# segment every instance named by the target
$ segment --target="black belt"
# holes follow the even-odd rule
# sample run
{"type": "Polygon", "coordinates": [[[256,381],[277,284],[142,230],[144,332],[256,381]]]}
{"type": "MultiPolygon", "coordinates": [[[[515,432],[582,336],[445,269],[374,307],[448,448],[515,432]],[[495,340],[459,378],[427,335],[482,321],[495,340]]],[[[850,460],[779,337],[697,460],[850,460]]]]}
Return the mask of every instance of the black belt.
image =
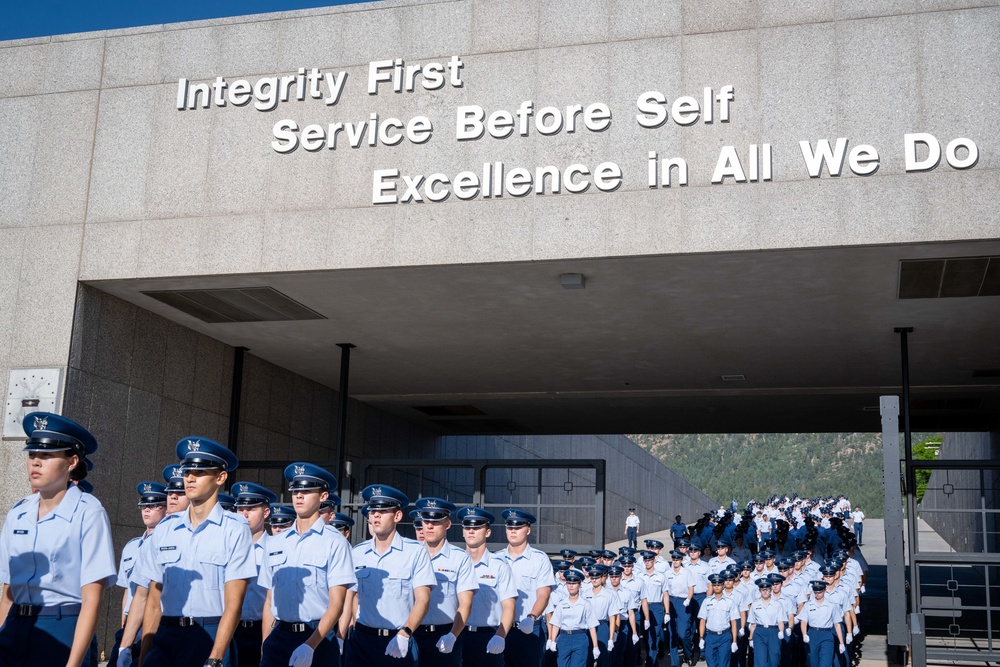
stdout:
{"type": "Polygon", "coordinates": [[[465,630],[473,633],[484,632],[496,632],[497,627],[491,626],[470,626],[466,625],[465,630]]]}
{"type": "Polygon", "coordinates": [[[252,628],[257,627],[263,622],[260,620],[245,620],[241,619],[239,623],[239,627],[246,628],[252,628]]]}
{"type": "Polygon", "coordinates": [[[706,634],[710,634],[715,636],[719,636],[727,633],[731,633],[731,630],[716,631],[706,630],[706,634]]]}
{"type": "Polygon", "coordinates": [[[16,606],[16,615],[26,617],[75,616],[79,615],[81,610],[81,604],[71,604],[44,606],[40,606],[20,604],[16,606]]]}
{"type": "Polygon", "coordinates": [[[381,637],[390,637],[398,633],[399,629],[390,629],[376,628],[357,623],[353,626],[355,630],[365,634],[373,635],[381,637]]]}
{"type": "Polygon", "coordinates": [[[566,635],[570,635],[584,633],[588,632],[589,631],[584,629],[580,629],[578,630],[561,630],[560,633],[566,635]]]}
{"type": "Polygon", "coordinates": [[[297,633],[312,632],[318,624],[318,621],[298,622],[276,621],[273,627],[276,629],[293,633],[297,633]]]}
{"type": "Polygon", "coordinates": [[[190,627],[196,625],[200,626],[211,625],[216,625],[221,621],[221,617],[190,617],[168,616],[162,616],[160,622],[160,626],[171,627],[190,627]]]}
{"type": "Polygon", "coordinates": [[[439,632],[450,631],[454,624],[438,624],[436,625],[421,625],[417,627],[417,633],[432,633],[439,632]]]}

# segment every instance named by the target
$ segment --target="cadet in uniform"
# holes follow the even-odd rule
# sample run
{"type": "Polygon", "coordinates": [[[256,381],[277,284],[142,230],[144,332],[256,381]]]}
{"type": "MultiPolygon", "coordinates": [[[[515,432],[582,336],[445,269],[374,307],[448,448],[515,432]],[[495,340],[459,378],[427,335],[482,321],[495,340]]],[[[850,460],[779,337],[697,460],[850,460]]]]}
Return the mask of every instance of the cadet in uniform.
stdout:
{"type": "Polygon", "coordinates": [[[677,549],[670,552],[672,566],[664,575],[663,596],[664,606],[671,620],[666,623],[666,636],[669,643],[670,663],[671,667],[679,667],[686,655],[691,655],[689,648],[691,632],[688,608],[694,594],[693,580],[689,571],[683,565],[684,554],[677,549]]]}
{"type": "Polygon", "coordinates": [[[770,578],[758,578],[755,583],[759,589],[761,598],[750,605],[747,622],[749,626],[749,645],[754,651],[754,667],[779,667],[782,639],[787,618],[784,605],[770,598],[772,585],[770,578]]]}
{"type": "Polygon", "coordinates": [[[626,609],[617,595],[605,585],[607,573],[607,568],[600,564],[591,566],[590,573],[592,588],[581,595],[592,604],[598,622],[596,647],[600,650],[597,659],[597,667],[610,667],[611,653],[615,647],[615,637],[617,637],[619,617],[626,609]]]}
{"type": "Polygon", "coordinates": [[[676,550],[681,539],[683,539],[687,532],[687,526],[682,521],[681,515],[676,515],[674,524],[671,524],[670,533],[673,543],[673,549],[676,550]]]}
{"type": "Polygon", "coordinates": [[[409,512],[409,516],[411,520],[415,535],[415,540],[419,542],[424,542],[423,529],[423,521],[419,511],[415,509],[409,512]]]}
{"type": "Polygon", "coordinates": [[[643,625],[647,633],[647,655],[645,664],[649,667],[655,665],[659,655],[668,648],[665,642],[665,608],[663,603],[665,574],[656,569],[657,554],[649,549],[639,552],[642,556],[645,568],[644,572],[639,575],[639,580],[642,585],[641,602],[644,619],[643,625]]]}
{"type": "Polygon", "coordinates": [[[638,528],[640,521],[635,512],[636,512],[635,508],[629,508],[629,514],[626,520],[626,524],[625,533],[627,537],[628,546],[632,548],[637,548],[637,544],[638,528]]]}
{"type": "Polygon", "coordinates": [[[451,526],[451,514],[458,509],[453,503],[440,498],[422,497],[415,504],[423,522],[424,543],[428,551],[437,582],[431,593],[429,609],[416,633],[419,662],[423,667],[459,667],[462,662],[463,647],[460,640],[471,610],[474,595],[478,588],[471,559],[465,551],[450,544],[446,538],[448,530],[451,526]]]}
{"type": "Polygon", "coordinates": [[[843,638],[839,623],[843,616],[842,610],[834,604],[825,600],[826,583],[822,581],[810,581],[813,595],[803,606],[796,619],[801,628],[803,642],[807,645],[806,649],[810,667],[831,667],[834,663],[835,645],[839,645],[841,653],[843,649],[843,638]]]}
{"type": "Polygon", "coordinates": [[[189,502],[185,494],[184,479],[183,472],[179,464],[175,464],[167,465],[163,470],[162,474],[166,485],[166,514],[172,514],[186,510],[189,506],[189,502]]]}
{"type": "Polygon", "coordinates": [[[503,655],[507,636],[513,624],[515,613],[515,602],[518,596],[512,571],[505,561],[488,551],[485,544],[491,533],[490,525],[495,521],[495,516],[486,510],[476,507],[465,507],[458,511],[457,515],[461,521],[467,553],[473,564],[473,572],[479,587],[473,598],[468,622],[463,632],[462,661],[471,667],[504,667],[503,655]]]}
{"type": "Polygon", "coordinates": [[[270,507],[270,515],[268,523],[271,529],[271,535],[279,534],[288,529],[295,520],[296,516],[294,509],[284,504],[272,504],[270,507]]]}
{"type": "Polygon", "coordinates": [[[340,653],[339,644],[333,640],[343,609],[347,588],[356,584],[350,544],[336,531],[328,528],[319,516],[320,504],[337,485],[336,477],[315,464],[296,462],[286,467],[284,472],[296,514],[295,525],[266,541],[266,559],[261,568],[259,583],[267,592],[263,616],[263,641],[261,667],[308,667],[314,663],[318,665],[338,665],[340,653]]]}
{"type": "MultiPolygon", "coordinates": [[[[260,664],[261,654],[262,622],[267,590],[260,585],[256,577],[249,581],[241,612],[240,621],[234,633],[239,667],[256,667],[260,664]]],[[[265,523],[270,515],[270,504],[277,501],[277,495],[261,485],[245,482],[233,485],[236,511],[247,520],[254,544],[253,549],[254,562],[259,576],[262,563],[266,560],[268,535],[265,530],[265,523]]]]}
{"type": "Polygon", "coordinates": [[[0,582],[6,582],[0,604],[0,667],[32,667],[44,665],[97,666],[96,626],[103,589],[115,579],[115,560],[108,517],[100,502],[71,483],[86,477],[86,456],[96,451],[97,443],[90,431],[70,419],[46,412],[31,412],[21,422],[28,439],[23,450],[28,451],[27,474],[33,493],[17,503],[7,514],[0,533],[0,582]]]}
{"type": "Polygon", "coordinates": [[[731,566],[736,566],[737,562],[728,556],[733,545],[727,540],[721,539],[717,541],[716,551],[717,549],[717,555],[708,561],[709,568],[712,574],[720,573],[727,568],[731,566]]]}
{"type": "Polygon", "coordinates": [[[139,575],[149,586],[142,624],[144,629],[142,647],[144,667],[235,667],[233,634],[238,623],[248,580],[256,576],[251,532],[244,517],[223,510],[217,499],[220,490],[238,463],[236,456],[223,445],[205,438],[190,436],[179,441],[176,450],[184,473],[185,491],[190,504],[186,511],[169,515],[156,527],[141,551],[139,575]]]}
{"type": "Polygon", "coordinates": [[[532,526],[537,519],[527,511],[508,507],[501,514],[504,519],[508,546],[496,553],[498,557],[505,560],[513,572],[518,593],[515,613],[517,633],[512,633],[507,639],[505,650],[505,662],[511,666],[540,667],[545,646],[543,622],[542,616],[547,606],[552,589],[556,584],[549,558],[542,552],[530,546],[528,542],[532,526]]]}
{"type": "Polygon", "coordinates": [[[636,623],[636,612],[640,607],[641,602],[637,592],[622,585],[623,568],[619,565],[613,565],[608,569],[609,589],[618,596],[621,610],[619,617],[618,632],[615,638],[611,657],[612,667],[622,667],[627,664],[631,667],[635,664],[635,646],[638,642],[638,635],[636,623]]]}
{"type": "MultiPolygon", "coordinates": [[[[166,515],[166,488],[163,484],[146,481],[137,486],[141,516],[145,529],[143,534],[133,539],[125,545],[121,556],[117,578],[117,585],[125,589],[122,607],[122,627],[115,634],[115,642],[109,655],[108,664],[114,667],[119,664],[120,647],[129,613],[138,585],[131,577],[138,562],[140,548],[152,531],[166,515]]],[[[124,646],[129,655],[123,659],[123,667],[131,663],[133,654],[138,655],[139,647],[135,631],[130,633],[130,642],[124,646]]],[[[145,602],[145,593],[138,602],[136,617],[141,619],[145,602]]]]}
{"type": "Polygon", "coordinates": [[[236,512],[236,500],[234,496],[224,493],[218,493],[218,502],[225,512],[236,512]]]}
{"type": "Polygon", "coordinates": [[[694,637],[697,633],[700,606],[706,599],[709,589],[709,578],[711,574],[709,566],[701,557],[702,544],[696,541],[691,543],[688,553],[688,561],[685,566],[691,576],[694,593],[692,597],[692,601],[688,606],[691,632],[689,640],[685,642],[685,649],[690,660],[696,662],[700,653],[699,643],[694,641],[694,637]]]}
{"type": "Polygon", "coordinates": [[[334,514],[329,525],[342,534],[349,541],[351,532],[356,522],[349,516],[340,512],[334,512],[334,514]]]}
{"type": "Polygon", "coordinates": [[[366,503],[367,519],[372,538],[355,546],[352,553],[357,583],[358,617],[346,647],[346,666],[351,667],[367,667],[397,665],[417,665],[418,658],[412,650],[414,629],[420,625],[429,607],[430,591],[437,583],[427,550],[420,542],[403,538],[397,531],[397,524],[403,520],[403,510],[409,503],[407,496],[400,491],[386,485],[373,484],[362,489],[362,497],[366,503]]]}
{"type": "Polygon", "coordinates": [[[737,636],[737,622],[740,618],[740,613],[734,599],[722,597],[723,577],[717,573],[708,577],[712,587],[712,596],[707,598],[700,607],[698,612],[700,641],[698,647],[704,651],[708,667],[729,667],[730,655],[738,651],[737,636]],[[725,650],[729,643],[729,651],[725,650]]]}
{"type": "MultiPolygon", "coordinates": [[[[567,593],[555,606],[548,629],[548,640],[544,646],[547,650],[556,652],[558,667],[587,667],[591,659],[588,654],[596,661],[600,655],[596,631],[598,620],[591,603],[580,595],[580,586],[583,580],[583,574],[577,570],[570,570],[565,573],[567,593]]],[[[512,663],[512,667],[518,663],[512,663]]]]}

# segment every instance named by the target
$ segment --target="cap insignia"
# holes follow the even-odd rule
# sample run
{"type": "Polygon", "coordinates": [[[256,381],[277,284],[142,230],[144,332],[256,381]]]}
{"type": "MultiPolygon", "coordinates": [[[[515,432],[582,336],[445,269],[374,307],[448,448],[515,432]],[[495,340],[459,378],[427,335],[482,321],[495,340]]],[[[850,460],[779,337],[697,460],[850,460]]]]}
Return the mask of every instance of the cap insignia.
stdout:
{"type": "Polygon", "coordinates": [[[144,493],[151,493],[153,489],[152,490],[152,485],[148,483],[144,483],[146,484],[143,484],[143,489],[144,493]]]}
{"type": "Polygon", "coordinates": [[[383,495],[381,487],[374,487],[372,490],[372,495],[375,496],[381,496],[383,495]]]}
{"type": "Polygon", "coordinates": [[[172,471],[172,477],[174,478],[183,477],[183,472],[181,468],[177,467],[174,467],[172,471]]]}
{"type": "Polygon", "coordinates": [[[48,421],[46,417],[34,417],[34,428],[38,430],[46,430],[48,421]]]}
{"type": "Polygon", "coordinates": [[[200,451],[201,445],[200,440],[188,440],[188,447],[189,451],[197,452],[200,451]]]}
{"type": "Polygon", "coordinates": [[[438,506],[436,501],[434,500],[428,500],[426,504],[427,504],[428,507],[436,508],[438,506]]]}
{"type": "Polygon", "coordinates": [[[246,484],[242,484],[239,488],[238,493],[243,494],[248,493],[248,488],[246,484]]]}
{"type": "Polygon", "coordinates": [[[298,465],[294,466],[294,471],[296,475],[304,475],[305,473],[305,466],[303,465],[298,465]]]}

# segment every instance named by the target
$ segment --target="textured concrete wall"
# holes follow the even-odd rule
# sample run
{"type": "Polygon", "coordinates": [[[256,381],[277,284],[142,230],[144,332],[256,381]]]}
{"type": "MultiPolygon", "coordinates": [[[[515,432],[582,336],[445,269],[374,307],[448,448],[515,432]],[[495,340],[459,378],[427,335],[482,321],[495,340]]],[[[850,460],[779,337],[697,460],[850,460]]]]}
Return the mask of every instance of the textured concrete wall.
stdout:
{"type": "MultiPolygon", "coordinates": [[[[1000,507],[1000,470],[984,468],[968,470],[937,470],[932,472],[927,489],[919,508],[920,516],[958,552],[982,552],[997,553],[1000,549],[1000,515],[995,513],[1000,507]],[[984,508],[993,512],[984,514],[980,510],[984,508]]],[[[1000,460],[1000,433],[945,433],[938,458],[944,460],[977,461],[995,463],[1000,460]]]]}

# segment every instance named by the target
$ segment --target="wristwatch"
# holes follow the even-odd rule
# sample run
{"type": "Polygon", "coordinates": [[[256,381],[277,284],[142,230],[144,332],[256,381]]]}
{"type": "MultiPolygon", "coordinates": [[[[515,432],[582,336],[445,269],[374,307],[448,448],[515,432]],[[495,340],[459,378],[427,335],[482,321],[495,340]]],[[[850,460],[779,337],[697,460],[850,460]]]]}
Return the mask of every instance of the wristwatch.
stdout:
{"type": "Polygon", "coordinates": [[[204,662],[204,667],[223,667],[223,659],[215,659],[209,658],[204,662]]]}
{"type": "Polygon", "coordinates": [[[413,636],[413,632],[409,627],[405,626],[404,626],[399,630],[405,633],[408,638],[413,636]]]}
{"type": "Polygon", "coordinates": [[[529,613],[527,617],[532,619],[532,621],[536,621],[537,619],[536,615],[532,613],[529,613]]]}

